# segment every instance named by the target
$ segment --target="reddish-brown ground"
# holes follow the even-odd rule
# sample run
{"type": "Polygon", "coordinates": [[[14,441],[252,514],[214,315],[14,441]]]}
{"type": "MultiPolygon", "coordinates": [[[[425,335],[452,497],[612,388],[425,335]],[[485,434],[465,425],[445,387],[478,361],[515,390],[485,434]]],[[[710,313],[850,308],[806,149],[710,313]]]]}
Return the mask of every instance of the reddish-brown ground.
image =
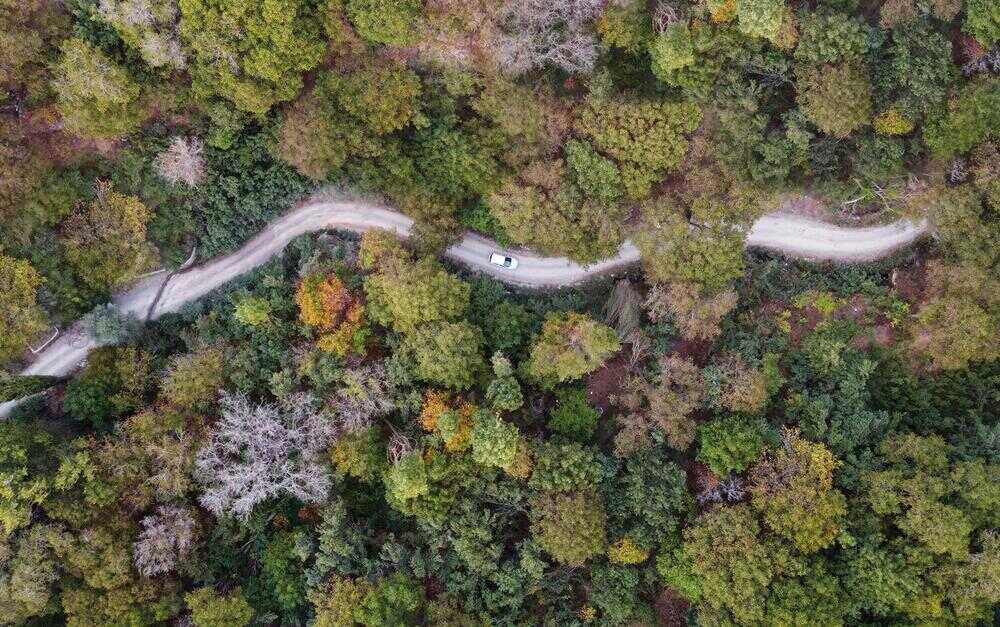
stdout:
{"type": "Polygon", "coordinates": [[[687,616],[689,610],[690,604],[676,592],[669,588],[664,588],[659,595],[655,603],[655,608],[657,613],[658,625],[662,627],[682,627],[688,625],[687,616]]]}
{"type": "Polygon", "coordinates": [[[909,303],[912,307],[922,302],[926,286],[926,267],[924,262],[920,260],[913,264],[895,269],[891,274],[891,284],[901,299],[909,303]]]}
{"type": "Polygon", "coordinates": [[[594,407],[602,411],[607,411],[611,404],[611,396],[619,393],[622,387],[624,377],[627,373],[628,363],[627,348],[587,377],[587,394],[588,402],[594,407]]]}

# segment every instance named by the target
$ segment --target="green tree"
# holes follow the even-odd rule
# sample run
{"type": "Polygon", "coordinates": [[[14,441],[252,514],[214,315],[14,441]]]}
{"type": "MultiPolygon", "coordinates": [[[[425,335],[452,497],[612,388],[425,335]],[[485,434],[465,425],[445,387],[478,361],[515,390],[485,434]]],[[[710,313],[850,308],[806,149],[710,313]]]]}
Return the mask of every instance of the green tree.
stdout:
{"type": "Polygon", "coordinates": [[[420,33],[419,28],[422,17],[422,3],[418,0],[347,0],[346,4],[348,16],[360,35],[370,42],[396,46],[405,46],[416,43],[420,33]]]}
{"type": "Polygon", "coordinates": [[[55,68],[52,86],[57,95],[58,106],[68,130],[83,137],[112,138],[128,134],[138,129],[144,117],[140,105],[140,88],[124,69],[118,66],[102,52],[84,40],[77,38],[71,38],[62,43],[60,60],[55,68]]]}
{"type": "Polygon", "coordinates": [[[809,554],[830,546],[844,527],[847,505],[845,496],[833,486],[833,473],[840,463],[823,444],[807,442],[792,431],[784,433],[782,449],[775,453],[768,453],[751,471],[751,503],[754,509],[762,514],[765,524],[778,536],[792,543],[800,553],[809,554]]]}
{"type": "Polygon", "coordinates": [[[800,69],[797,83],[799,104],[803,112],[822,132],[844,139],[869,123],[872,116],[872,105],[871,86],[866,68],[858,63],[845,63],[838,65],[827,65],[800,69]]]}
{"type": "Polygon", "coordinates": [[[786,11],[787,10],[782,0],[737,0],[738,27],[741,32],[752,37],[758,37],[774,41],[778,37],[786,11]]]}
{"type": "Polygon", "coordinates": [[[482,332],[478,329],[465,321],[455,323],[441,322],[428,323],[419,327],[405,338],[403,346],[412,353],[415,361],[414,373],[418,379],[453,389],[464,389],[470,387],[485,367],[482,355],[482,332]]]}
{"type": "Polygon", "coordinates": [[[42,282],[42,278],[28,261],[7,256],[0,254],[0,362],[19,356],[33,339],[44,330],[46,321],[45,314],[37,302],[37,291],[42,282]]]}
{"type": "Polygon", "coordinates": [[[289,109],[279,130],[275,151],[284,160],[305,176],[318,180],[324,180],[352,157],[378,157],[386,148],[383,137],[421,121],[418,100],[422,90],[419,78],[410,70],[394,64],[370,64],[348,72],[324,72],[317,77],[315,86],[289,109]]]}
{"type": "Polygon", "coordinates": [[[149,265],[151,254],[150,247],[146,241],[147,225],[150,219],[150,211],[138,198],[121,194],[102,183],[98,187],[95,200],[69,217],[64,223],[62,240],[66,250],[66,256],[86,284],[97,290],[109,291],[132,278],[138,271],[149,265]]]}
{"type": "Polygon", "coordinates": [[[342,474],[354,477],[364,483],[373,484],[379,479],[386,465],[386,451],[378,427],[374,426],[360,431],[343,433],[338,439],[331,452],[331,459],[337,471],[342,474]]]}
{"type": "Polygon", "coordinates": [[[423,590],[417,581],[400,573],[397,573],[379,581],[367,594],[354,612],[354,620],[367,627],[400,626],[413,624],[418,611],[424,604],[423,590]]]}
{"type": "Polygon", "coordinates": [[[575,182],[586,196],[600,202],[607,204],[612,204],[620,200],[624,192],[618,167],[614,162],[598,154],[589,143],[571,140],[564,147],[567,166],[575,182]]]}
{"type": "Polygon", "coordinates": [[[667,451],[662,447],[650,447],[631,456],[625,461],[622,470],[612,480],[602,482],[601,489],[605,496],[609,521],[609,531],[612,539],[626,539],[633,545],[643,551],[651,551],[674,536],[684,522],[692,504],[686,486],[686,475],[680,467],[668,458],[667,451]]]}
{"type": "Polygon", "coordinates": [[[881,523],[858,550],[852,551],[848,565],[847,581],[855,586],[856,602],[863,607],[880,609],[885,614],[899,613],[911,621],[971,625],[989,620],[1000,597],[995,585],[984,583],[1000,576],[1000,545],[993,529],[997,525],[1000,495],[992,478],[1000,469],[981,460],[952,462],[953,450],[938,436],[920,436],[909,433],[897,433],[884,440],[879,449],[885,463],[880,469],[866,472],[861,476],[861,490],[867,505],[881,523]]]}
{"type": "Polygon", "coordinates": [[[630,98],[607,100],[592,97],[582,109],[575,123],[577,130],[590,139],[599,152],[617,162],[626,193],[632,198],[642,198],[648,194],[652,186],[666,171],[679,165],[687,149],[688,142],[684,135],[695,130],[701,121],[701,112],[695,104],[686,102],[676,103],[663,100],[641,100],[630,98]]]}
{"type": "Polygon", "coordinates": [[[486,398],[492,408],[496,411],[514,411],[523,405],[524,400],[520,385],[515,376],[510,362],[502,353],[496,352],[492,359],[494,378],[490,383],[486,391],[486,398]]]}
{"type": "Polygon", "coordinates": [[[603,553],[606,546],[606,516],[603,504],[598,495],[592,491],[548,494],[537,497],[532,501],[531,516],[531,532],[538,544],[556,560],[570,566],[582,566],[587,560],[603,553]]]}
{"type": "Polygon", "coordinates": [[[0,403],[29,396],[43,391],[50,388],[59,381],[58,377],[35,375],[10,375],[0,371],[0,403]]]}
{"type": "Polygon", "coordinates": [[[516,460],[518,449],[522,442],[522,437],[516,425],[502,419],[495,414],[480,410],[474,417],[473,428],[471,438],[473,460],[477,463],[486,466],[505,468],[511,467],[516,460]]]}
{"type": "Polygon", "coordinates": [[[261,575],[268,584],[274,597],[282,609],[292,611],[305,602],[306,583],[303,574],[303,564],[297,552],[297,535],[290,531],[283,531],[275,535],[263,550],[261,557],[261,575]]]}
{"type": "Polygon", "coordinates": [[[62,409],[75,420],[88,421],[98,428],[108,427],[110,422],[127,416],[145,405],[147,392],[151,384],[149,356],[134,347],[106,347],[92,350],[83,369],[67,386],[62,409]]]}
{"type": "Polygon", "coordinates": [[[939,105],[930,112],[923,130],[923,140],[936,158],[946,158],[968,151],[983,141],[986,137],[1000,133],[1000,85],[994,80],[973,80],[962,86],[952,100],[946,105],[939,105]]]}
{"type": "Polygon", "coordinates": [[[203,410],[212,404],[216,399],[225,379],[225,355],[222,350],[215,348],[207,348],[194,353],[187,353],[173,358],[166,376],[161,386],[161,395],[170,403],[181,410],[203,410]]]}
{"type": "Polygon", "coordinates": [[[50,435],[33,425],[5,419],[0,425],[0,490],[0,540],[6,541],[20,528],[27,525],[31,520],[34,507],[43,503],[49,494],[51,477],[55,464],[51,451],[55,443],[50,435]]]}
{"type": "Polygon", "coordinates": [[[577,387],[564,387],[556,390],[556,402],[554,408],[550,411],[548,426],[550,430],[579,441],[587,441],[592,438],[598,424],[599,412],[589,405],[586,389],[577,387]]]}
{"type": "Polygon", "coordinates": [[[460,318],[468,307],[470,288],[465,282],[445,271],[434,259],[428,257],[414,263],[403,261],[384,265],[379,271],[366,277],[364,287],[368,300],[368,311],[372,319],[381,324],[403,333],[412,333],[421,325],[430,322],[454,321],[460,318]]]}
{"type": "Polygon", "coordinates": [[[996,359],[1000,352],[996,339],[1000,325],[1000,282],[979,269],[971,266],[951,266],[938,262],[928,263],[927,282],[927,302],[916,314],[912,330],[911,350],[929,359],[931,366],[936,369],[961,369],[973,361],[996,359]]]}
{"type": "Polygon", "coordinates": [[[191,72],[195,94],[203,99],[218,98],[230,101],[240,111],[258,115],[264,115],[277,103],[293,99],[303,87],[302,74],[318,66],[325,48],[319,24],[314,13],[316,4],[302,0],[268,0],[264,2],[249,2],[242,0],[178,0],[181,13],[180,34],[192,52],[191,72]]]}
{"type": "Polygon", "coordinates": [[[545,492],[570,492],[587,490],[595,487],[601,478],[602,469],[598,459],[593,451],[576,443],[563,444],[546,442],[539,448],[529,485],[533,489],[545,492]]]}
{"type": "Polygon", "coordinates": [[[722,477],[734,472],[738,474],[757,461],[763,451],[764,444],[760,428],[744,419],[731,415],[712,420],[699,428],[699,444],[698,460],[704,463],[717,475],[722,477]]]}
{"type": "Polygon", "coordinates": [[[620,349],[620,342],[614,330],[584,314],[569,312],[565,313],[550,313],[546,318],[540,335],[532,348],[526,370],[530,377],[549,388],[566,381],[577,379],[599,368],[608,357],[620,349]]]}
{"type": "Polygon", "coordinates": [[[232,590],[226,594],[221,594],[209,586],[203,586],[186,594],[185,599],[187,606],[190,611],[193,624],[197,627],[245,627],[250,624],[254,612],[239,588],[232,590]]]}
{"type": "Polygon", "coordinates": [[[54,528],[46,525],[36,525],[19,536],[9,547],[10,552],[0,568],[0,605],[5,621],[10,624],[19,624],[27,622],[31,619],[55,614],[58,608],[55,585],[59,578],[59,563],[51,548],[49,537],[58,533],[54,528]]]}
{"type": "Polygon", "coordinates": [[[814,12],[806,15],[800,22],[800,38],[794,54],[796,59],[815,64],[834,64],[859,59],[866,52],[868,31],[864,23],[843,13],[826,13],[814,12]]]}
{"type": "Polygon", "coordinates": [[[679,282],[692,283],[703,287],[708,292],[717,292],[744,273],[744,234],[728,227],[712,228],[693,225],[683,218],[669,201],[659,199],[645,207],[642,222],[633,240],[641,252],[643,265],[651,279],[660,282],[679,282]]]}
{"type": "Polygon", "coordinates": [[[991,48],[1000,38],[1000,7],[989,0],[969,0],[965,3],[966,15],[962,29],[972,35],[986,49],[991,48]]]}

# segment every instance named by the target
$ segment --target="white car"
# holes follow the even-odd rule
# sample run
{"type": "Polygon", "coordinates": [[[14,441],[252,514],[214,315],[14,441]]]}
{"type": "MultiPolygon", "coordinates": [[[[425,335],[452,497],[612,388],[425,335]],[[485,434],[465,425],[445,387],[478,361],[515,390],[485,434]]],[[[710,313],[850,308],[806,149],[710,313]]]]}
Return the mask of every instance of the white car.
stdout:
{"type": "Polygon", "coordinates": [[[490,261],[492,264],[513,270],[517,268],[518,264],[517,259],[494,252],[490,257],[490,261]]]}

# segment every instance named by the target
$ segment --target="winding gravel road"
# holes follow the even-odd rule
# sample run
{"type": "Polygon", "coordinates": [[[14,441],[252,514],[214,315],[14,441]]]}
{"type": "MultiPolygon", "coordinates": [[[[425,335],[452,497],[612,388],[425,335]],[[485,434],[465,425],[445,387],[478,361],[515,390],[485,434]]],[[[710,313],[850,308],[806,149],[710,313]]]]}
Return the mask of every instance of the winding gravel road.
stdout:
{"type": "MultiPolygon", "coordinates": [[[[407,237],[413,224],[411,219],[387,207],[367,202],[341,201],[316,201],[302,205],[268,225],[260,234],[232,254],[172,273],[146,277],[113,299],[123,312],[131,313],[142,319],[155,319],[164,314],[177,311],[186,304],[202,297],[231,280],[261,265],[284,248],[291,240],[305,233],[331,228],[338,228],[361,232],[378,227],[407,237]]],[[[800,259],[847,262],[871,260],[886,256],[922,237],[928,230],[926,221],[915,223],[903,220],[884,226],[860,228],[844,228],[780,211],[760,218],[754,225],[747,239],[747,246],[771,250],[800,259]]],[[[494,242],[473,234],[467,234],[462,241],[447,250],[444,255],[452,260],[511,284],[527,287],[552,287],[568,285],[633,264],[640,259],[639,250],[630,242],[625,242],[616,256],[585,266],[560,257],[543,257],[524,250],[504,250],[494,242]],[[489,255],[496,250],[517,257],[519,264],[514,271],[489,264],[489,255]]],[[[80,364],[95,344],[72,327],[54,341],[22,372],[26,375],[67,376],[80,364]]],[[[0,417],[7,415],[15,402],[0,404],[0,417]]]]}

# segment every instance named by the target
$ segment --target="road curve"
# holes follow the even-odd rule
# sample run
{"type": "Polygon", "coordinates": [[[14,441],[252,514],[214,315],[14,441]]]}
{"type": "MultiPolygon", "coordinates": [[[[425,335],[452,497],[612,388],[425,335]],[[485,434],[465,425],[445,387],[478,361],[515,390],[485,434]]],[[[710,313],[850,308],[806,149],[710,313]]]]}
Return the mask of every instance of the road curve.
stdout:
{"type": "MultiPolygon", "coordinates": [[[[113,299],[122,311],[144,318],[155,319],[202,297],[231,280],[261,265],[284,248],[291,240],[305,233],[331,228],[338,228],[361,232],[375,228],[390,230],[404,237],[409,235],[414,221],[399,212],[375,203],[348,201],[317,201],[304,204],[271,223],[258,235],[234,253],[167,275],[162,274],[146,277],[113,299]]],[[[872,260],[885,256],[917,240],[927,232],[927,221],[916,223],[903,220],[884,226],[857,228],[844,228],[780,211],[760,218],[754,225],[747,238],[747,245],[779,252],[792,257],[811,260],[848,262],[872,260]]],[[[528,287],[552,287],[573,284],[588,278],[615,270],[639,261],[639,250],[630,242],[625,242],[616,256],[585,266],[561,257],[543,257],[524,250],[505,250],[492,241],[474,234],[468,234],[444,253],[447,258],[511,284],[528,287]],[[506,252],[519,259],[518,268],[513,271],[489,264],[489,256],[493,251],[506,252]]],[[[93,341],[71,328],[54,341],[22,372],[26,375],[66,376],[71,373],[95,346],[93,341]]],[[[14,405],[10,403],[0,404],[0,417],[6,415],[14,405]]]]}

